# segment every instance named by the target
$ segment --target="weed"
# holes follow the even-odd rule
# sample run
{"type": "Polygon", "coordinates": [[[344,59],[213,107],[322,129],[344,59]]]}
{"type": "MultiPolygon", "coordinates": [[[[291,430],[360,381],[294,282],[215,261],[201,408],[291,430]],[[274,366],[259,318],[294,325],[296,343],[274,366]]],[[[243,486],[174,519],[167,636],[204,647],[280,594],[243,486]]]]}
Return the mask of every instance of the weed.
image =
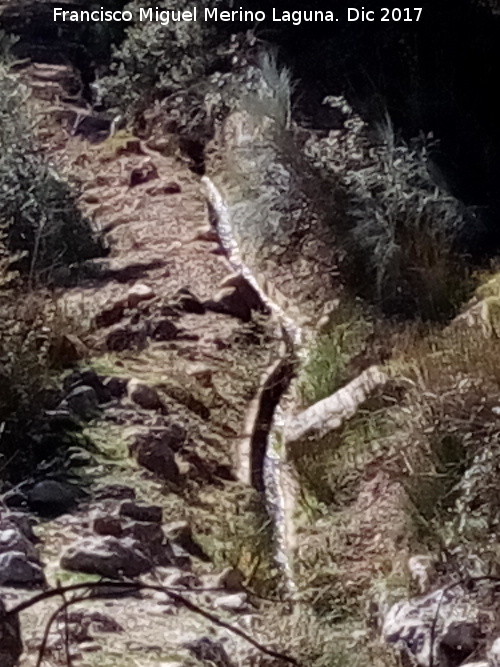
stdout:
{"type": "Polygon", "coordinates": [[[331,317],[327,330],[323,332],[318,336],[308,354],[306,363],[301,373],[300,384],[301,399],[304,405],[310,405],[332,394],[350,380],[350,363],[356,355],[362,351],[368,337],[373,330],[373,326],[361,313],[361,309],[357,303],[350,305],[344,305],[335,310],[331,317]]]}

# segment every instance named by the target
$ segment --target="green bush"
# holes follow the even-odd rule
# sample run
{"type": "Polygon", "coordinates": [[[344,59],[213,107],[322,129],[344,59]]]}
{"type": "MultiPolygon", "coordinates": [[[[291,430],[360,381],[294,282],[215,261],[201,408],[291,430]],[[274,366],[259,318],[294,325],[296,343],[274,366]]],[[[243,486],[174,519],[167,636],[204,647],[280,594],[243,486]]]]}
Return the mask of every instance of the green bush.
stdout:
{"type": "Polygon", "coordinates": [[[345,234],[347,257],[346,268],[359,292],[377,301],[387,311],[436,319],[447,318],[463,299],[468,283],[464,264],[456,251],[456,240],[466,227],[474,224],[474,213],[434,183],[429,168],[429,147],[425,141],[416,140],[408,144],[397,142],[390,120],[380,129],[378,140],[370,137],[365,123],[355,115],[342,98],[328,98],[331,106],[338,107],[347,118],[344,131],[334,132],[326,139],[310,142],[306,150],[326,178],[333,179],[334,185],[342,194],[344,212],[343,219],[332,220],[345,234]]]}
{"type": "MultiPolygon", "coordinates": [[[[110,74],[99,81],[99,85],[105,106],[124,112],[129,118],[136,118],[150,106],[152,102],[182,92],[193,84],[198,85],[216,59],[216,35],[213,24],[200,20],[194,22],[169,22],[168,26],[157,22],[138,22],[131,25],[123,42],[114,52],[110,69],[110,74]]],[[[163,0],[155,6],[160,10],[172,10],[177,11],[192,10],[195,5],[201,10],[205,7],[220,7],[220,3],[213,0],[199,0],[195,3],[188,0],[163,0]]],[[[139,9],[145,5],[137,0],[133,0],[124,7],[138,17],[139,9]]]]}
{"type": "Polygon", "coordinates": [[[102,253],[104,247],[95,237],[89,223],[78,209],[75,195],[70,186],[40,153],[34,134],[34,123],[28,100],[28,92],[16,76],[11,73],[5,65],[0,64],[0,157],[0,228],[7,251],[16,255],[16,267],[31,278],[46,279],[54,268],[88,259],[102,253]]]}

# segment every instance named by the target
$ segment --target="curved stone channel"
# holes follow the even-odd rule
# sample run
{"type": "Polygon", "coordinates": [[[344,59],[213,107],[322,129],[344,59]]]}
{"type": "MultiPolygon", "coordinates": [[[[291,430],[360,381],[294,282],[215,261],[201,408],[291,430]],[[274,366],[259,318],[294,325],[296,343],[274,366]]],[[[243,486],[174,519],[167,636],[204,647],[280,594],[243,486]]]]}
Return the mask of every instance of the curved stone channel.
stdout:
{"type": "Polygon", "coordinates": [[[280,356],[273,361],[265,371],[258,391],[249,407],[244,430],[244,435],[239,445],[237,455],[237,466],[239,477],[244,481],[251,484],[265,496],[267,510],[273,523],[275,543],[275,559],[283,574],[288,593],[292,595],[296,588],[293,575],[292,556],[294,545],[293,511],[295,497],[293,475],[285,456],[283,440],[286,418],[285,401],[292,382],[303,341],[303,331],[261,288],[251,270],[242,259],[231,225],[229,210],[218,188],[208,177],[204,176],[202,180],[213,216],[220,243],[234,271],[243,276],[269,310],[276,324],[276,330],[281,342],[280,356]]]}

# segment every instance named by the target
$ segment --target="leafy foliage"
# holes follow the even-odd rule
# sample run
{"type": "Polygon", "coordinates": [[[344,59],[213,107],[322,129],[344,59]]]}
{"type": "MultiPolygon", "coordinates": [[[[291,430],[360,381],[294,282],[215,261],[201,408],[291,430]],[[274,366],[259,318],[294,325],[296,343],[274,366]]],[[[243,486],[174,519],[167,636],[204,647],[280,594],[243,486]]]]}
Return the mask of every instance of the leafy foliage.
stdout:
{"type": "Polygon", "coordinates": [[[378,140],[369,139],[366,125],[350,108],[342,98],[327,98],[327,102],[348,117],[344,122],[345,131],[332,132],[329,137],[318,142],[309,142],[307,152],[327,178],[335,177],[335,186],[344,193],[345,220],[335,224],[344,226],[349,254],[349,269],[358,290],[376,300],[387,311],[438,319],[447,317],[462,299],[467,285],[465,269],[455,250],[455,240],[467,225],[474,224],[474,214],[434,182],[429,169],[429,145],[416,139],[412,144],[397,143],[390,120],[381,129],[378,140]]]}
{"type": "MultiPolygon", "coordinates": [[[[106,106],[124,111],[130,117],[135,117],[150,106],[153,101],[175,94],[194,84],[199,85],[200,80],[213,64],[216,57],[216,37],[213,24],[200,20],[195,22],[171,21],[166,26],[158,22],[139,22],[131,26],[123,43],[115,49],[109,75],[100,80],[99,84],[102,90],[103,100],[106,106]]],[[[221,6],[213,0],[199,0],[195,3],[185,0],[163,0],[156,5],[159,10],[182,11],[191,10],[196,6],[200,12],[205,7],[221,6]]],[[[137,16],[144,3],[133,0],[124,8],[137,16]]]]}
{"type": "Polygon", "coordinates": [[[60,265],[78,262],[103,253],[102,244],[96,240],[89,223],[78,209],[75,195],[70,186],[44,158],[37,147],[33,131],[33,121],[28,102],[28,93],[15,75],[11,74],[5,66],[0,65],[0,86],[2,93],[0,100],[0,230],[3,234],[7,251],[16,255],[16,267],[31,277],[47,278],[51,270],[60,265]]]}

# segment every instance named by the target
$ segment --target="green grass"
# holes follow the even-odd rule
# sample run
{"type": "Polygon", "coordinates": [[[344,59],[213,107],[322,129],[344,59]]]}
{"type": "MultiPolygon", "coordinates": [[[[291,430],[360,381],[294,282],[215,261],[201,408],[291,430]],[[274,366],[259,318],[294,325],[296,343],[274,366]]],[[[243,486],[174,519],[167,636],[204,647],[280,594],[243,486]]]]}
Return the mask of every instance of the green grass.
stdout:
{"type": "Polygon", "coordinates": [[[308,354],[307,360],[299,380],[299,385],[302,403],[306,405],[310,405],[332,394],[350,379],[350,364],[355,356],[363,351],[368,337],[373,329],[372,323],[363,316],[360,305],[355,302],[351,304],[345,304],[333,313],[327,329],[318,336],[308,354]]]}

